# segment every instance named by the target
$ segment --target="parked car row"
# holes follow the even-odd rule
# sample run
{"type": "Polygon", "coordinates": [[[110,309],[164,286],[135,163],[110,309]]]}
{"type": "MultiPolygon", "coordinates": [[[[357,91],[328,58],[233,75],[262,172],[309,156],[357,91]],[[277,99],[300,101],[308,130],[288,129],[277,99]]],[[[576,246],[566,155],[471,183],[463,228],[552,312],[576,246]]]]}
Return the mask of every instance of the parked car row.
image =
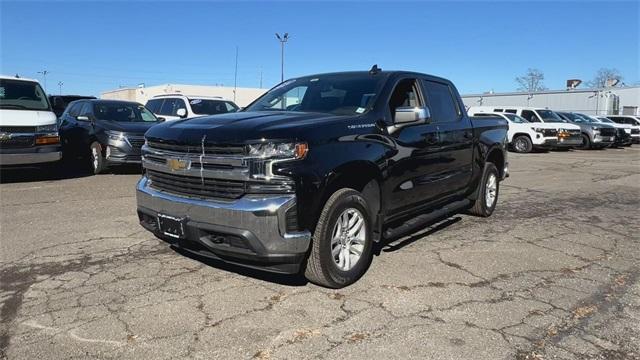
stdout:
{"type": "Polygon", "coordinates": [[[497,116],[507,120],[509,124],[508,139],[510,147],[515,152],[526,153],[536,150],[565,149],[573,148],[586,149],[599,149],[609,147],[618,147],[629,146],[633,143],[640,144],[640,117],[629,115],[618,115],[592,116],[575,112],[565,112],[533,107],[497,106],[473,106],[467,110],[470,116],[484,118],[497,116]]]}
{"type": "Polygon", "coordinates": [[[216,97],[188,96],[180,94],[159,95],[147,101],[147,105],[152,111],[143,105],[135,102],[114,100],[101,100],[91,96],[69,95],[55,95],[47,97],[37,80],[14,77],[2,76],[0,80],[0,108],[2,112],[0,119],[0,165],[6,166],[53,163],[63,158],[74,164],[85,166],[95,174],[105,171],[109,166],[134,163],[141,164],[141,148],[144,143],[144,133],[151,127],[166,120],[177,120],[193,117],[234,112],[240,108],[231,101],[216,97]]]}

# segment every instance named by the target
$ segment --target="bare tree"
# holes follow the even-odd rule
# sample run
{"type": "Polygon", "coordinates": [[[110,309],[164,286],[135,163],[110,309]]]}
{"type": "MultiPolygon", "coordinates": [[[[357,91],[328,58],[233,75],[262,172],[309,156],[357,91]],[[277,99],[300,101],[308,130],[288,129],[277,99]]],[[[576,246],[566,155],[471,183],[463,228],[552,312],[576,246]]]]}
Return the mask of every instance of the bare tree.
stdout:
{"type": "Polygon", "coordinates": [[[593,80],[586,83],[587,86],[591,88],[602,88],[607,86],[607,80],[612,79],[618,80],[621,83],[623,78],[618,70],[614,68],[600,68],[597,72],[593,80]]]}
{"type": "Polygon", "coordinates": [[[518,90],[525,91],[530,93],[538,91],[547,90],[543,83],[544,75],[541,71],[537,69],[529,68],[524,76],[516,77],[515,80],[518,84],[518,90]]]}

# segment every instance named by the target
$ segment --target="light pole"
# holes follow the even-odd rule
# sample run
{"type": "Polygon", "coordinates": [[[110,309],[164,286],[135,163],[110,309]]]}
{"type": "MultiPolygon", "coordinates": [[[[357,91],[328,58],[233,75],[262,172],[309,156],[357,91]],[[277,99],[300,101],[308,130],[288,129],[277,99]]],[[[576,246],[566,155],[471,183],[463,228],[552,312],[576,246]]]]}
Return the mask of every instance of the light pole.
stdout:
{"type": "Polygon", "coordinates": [[[59,90],[59,95],[62,95],[62,86],[65,84],[61,81],[58,82],[59,90]]]}
{"type": "Polygon", "coordinates": [[[44,75],[43,76],[44,86],[45,94],[47,91],[47,86],[46,75],[50,72],[47,70],[42,70],[44,71],[40,71],[36,73],[44,75]]]}
{"type": "Polygon", "coordinates": [[[284,47],[286,42],[288,41],[289,37],[288,33],[283,33],[285,34],[281,37],[278,33],[275,34],[281,45],[281,82],[285,81],[284,80],[284,47]]]}

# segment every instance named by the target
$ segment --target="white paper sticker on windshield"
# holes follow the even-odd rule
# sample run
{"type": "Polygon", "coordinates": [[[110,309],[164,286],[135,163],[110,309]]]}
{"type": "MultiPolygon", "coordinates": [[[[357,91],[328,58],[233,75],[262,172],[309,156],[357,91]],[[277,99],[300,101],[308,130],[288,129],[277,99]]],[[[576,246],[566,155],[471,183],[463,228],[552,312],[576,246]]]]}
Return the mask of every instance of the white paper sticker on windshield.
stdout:
{"type": "Polygon", "coordinates": [[[358,107],[355,111],[355,112],[360,114],[364,112],[365,110],[366,109],[362,107],[358,107]]]}
{"type": "Polygon", "coordinates": [[[311,79],[310,82],[314,82],[319,81],[319,78],[313,78],[315,79],[311,79]]]}
{"type": "Polygon", "coordinates": [[[192,105],[194,105],[202,102],[202,100],[200,99],[193,99],[195,100],[191,100],[190,103],[192,105]]]}

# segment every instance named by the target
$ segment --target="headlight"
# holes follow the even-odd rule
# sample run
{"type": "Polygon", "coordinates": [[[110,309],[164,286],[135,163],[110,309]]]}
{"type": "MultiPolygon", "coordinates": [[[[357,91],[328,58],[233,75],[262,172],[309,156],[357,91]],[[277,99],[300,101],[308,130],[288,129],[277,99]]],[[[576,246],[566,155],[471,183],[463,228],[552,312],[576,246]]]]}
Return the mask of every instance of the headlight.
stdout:
{"type": "Polygon", "coordinates": [[[126,140],[126,138],[125,134],[121,132],[111,131],[106,131],[106,133],[109,138],[109,139],[117,141],[122,141],[126,140]]]}
{"type": "Polygon", "coordinates": [[[538,132],[543,133],[544,131],[544,129],[540,128],[531,128],[536,132],[538,132]]]}
{"type": "Polygon", "coordinates": [[[301,159],[305,157],[308,151],[308,147],[306,143],[262,143],[260,144],[252,144],[248,146],[250,156],[262,158],[298,159],[301,159]]]}
{"type": "Polygon", "coordinates": [[[591,129],[596,132],[599,132],[600,130],[600,128],[595,126],[592,126],[591,129]]]}
{"type": "Polygon", "coordinates": [[[45,125],[37,126],[36,128],[36,132],[41,133],[51,133],[56,132],[58,131],[57,124],[53,124],[49,125],[45,125]]]}

